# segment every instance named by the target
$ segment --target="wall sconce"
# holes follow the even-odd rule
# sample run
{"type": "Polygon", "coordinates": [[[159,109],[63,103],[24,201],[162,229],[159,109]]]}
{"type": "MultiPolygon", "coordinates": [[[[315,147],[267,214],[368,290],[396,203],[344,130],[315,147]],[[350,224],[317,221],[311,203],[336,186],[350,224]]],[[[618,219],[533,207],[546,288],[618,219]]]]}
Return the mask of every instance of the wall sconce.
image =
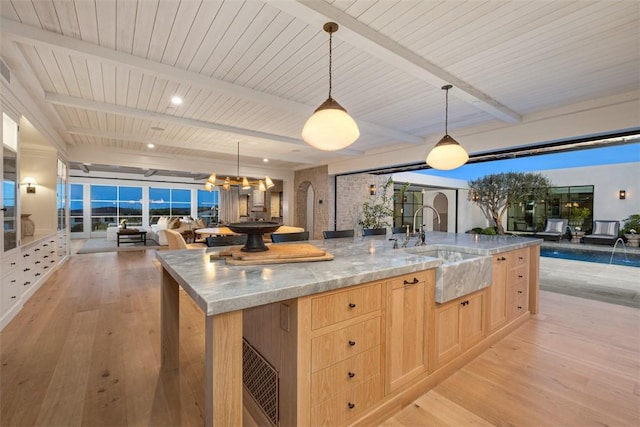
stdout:
{"type": "Polygon", "coordinates": [[[377,190],[376,186],[375,184],[371,184],[369,188],[370,194],[371,195],[375,195],[377,190]]]}
{"type": "Polygon", "coordinates": [[[31,177],[25,177],[22,183],[23,184],[27,184],[26,193],[29,194],[34,194],[36,193],[36,189],[35,185],[37,184],[35,179],[31,177]]]}
{"type": "Polygon", "coordinates": [[[473,192],[472,190],[471,196],[471,200],[475,202],[479,200],[479,196],[477,192],[474,190],[473,192]]]}
{"type": "Polygon", "coordinates": [[[624,190],[620,190],[619,193],[619,199],[622,200],[626,199],[626,191],[624,190]]]}

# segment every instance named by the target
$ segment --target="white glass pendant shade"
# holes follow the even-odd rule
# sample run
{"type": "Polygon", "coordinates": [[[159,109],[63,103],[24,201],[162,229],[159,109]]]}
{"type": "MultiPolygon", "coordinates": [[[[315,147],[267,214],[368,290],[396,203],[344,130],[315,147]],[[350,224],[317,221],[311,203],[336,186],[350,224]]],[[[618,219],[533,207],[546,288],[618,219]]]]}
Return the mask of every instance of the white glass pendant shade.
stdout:
{"type": "Polygon", "coordinates": [[[275,186],[275,185],[269,176],[265,176],[265,184],[267,189],[269,189],[275,186]]]}
{"type": "Polygon", "coordinates": [[[315,148],[326,151],[336,151],[347,147],[356,141],[360,135],[359,129],[356,123],[343,107],[331,98],[328,98],[314,113],[306,122],[302,131],[302,137],[305,142],[315,148]]]}
{"type": "Polygon", "coordinates": [[[247,177],[243,177],[242,182],[242,189],[250,189],[251,187],[250,185],[247,177]]]}
{"type": "Polygon", "coordinates": [[[426,159],[426,163],[434,169],[445,170],[450,170],[460,167],[468,161],[469,157],[466,151],[457,141],[447,134],[446,134],[429,153],[426,159]]]}

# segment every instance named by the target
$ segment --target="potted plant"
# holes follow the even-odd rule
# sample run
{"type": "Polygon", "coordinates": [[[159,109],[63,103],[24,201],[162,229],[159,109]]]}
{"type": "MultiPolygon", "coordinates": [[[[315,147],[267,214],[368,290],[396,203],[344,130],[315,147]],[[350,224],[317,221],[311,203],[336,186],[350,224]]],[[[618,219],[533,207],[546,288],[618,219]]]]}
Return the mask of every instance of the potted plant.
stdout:
{"type": "Polygon", "coordinates": [[[568,224],[576,230],[580,230],[583,224],[585,219],[589,216],[591,212],[589,208],[585,207],[573,207],[570,212],[568,224]]]}
{"type": "Polygon", "coordinates": [[[640,247],[640,234],[637,233],[640,229],[640,214],[633,214],[624,220],[624,226],[621,231],[628,243],[632,247],[640,247]]]}
{"type": "Polygon", "coordinates": [[[393,181],[390,177],[380,189],[381,196],[379,198],[377,192],[372,199],[363,203],[359,225],[363,227],[363,234],[377,234],[382,232],[379,230],[386,230],[386,226],[390,226],[389,220],[393,215],[393,194],[389,194],[388,189],[393,185],[393,181]]]}

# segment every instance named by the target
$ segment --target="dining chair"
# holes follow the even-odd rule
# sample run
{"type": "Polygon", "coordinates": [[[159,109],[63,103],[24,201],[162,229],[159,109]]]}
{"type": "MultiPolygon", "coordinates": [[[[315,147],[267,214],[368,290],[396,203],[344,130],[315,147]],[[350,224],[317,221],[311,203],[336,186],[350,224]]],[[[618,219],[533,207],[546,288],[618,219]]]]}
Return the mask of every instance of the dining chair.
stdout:
{"type": "Polygon", "coordinates": [[[309,234],[308,230],[303,232],[285,233],[271,233],[271,239],[273,243],[289,242],[294,241],[302,241],[309,240],[309,234]]]}
{"type": "Polygon", "coordinates": [[[323,231],[323,235],[324,239],[340,238],[347,237],[354,237],[354,232],[353,228],[348,230],[329,230],[323,231]]]}

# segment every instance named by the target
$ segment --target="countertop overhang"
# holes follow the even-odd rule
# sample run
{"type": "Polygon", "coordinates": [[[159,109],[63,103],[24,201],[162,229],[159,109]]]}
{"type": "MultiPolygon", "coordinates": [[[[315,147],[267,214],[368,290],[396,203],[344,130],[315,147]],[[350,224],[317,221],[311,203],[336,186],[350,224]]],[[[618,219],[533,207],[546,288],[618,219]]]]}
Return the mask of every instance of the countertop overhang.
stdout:
{"type": "MultiPolygon", "coordinates": [[[[310,241],[314,245],[334,255],[333,261],[246,266],[227,266],[224,260],[210,260],[210,252],[217,252],[220,248],[195,249],[157,252],[157,258],[162,266],[193,299],[207,316],[219,314],[332,290],[409,273],[438,267],[442,261],[438,258],[426,256],[414,247],[415,237],[406,249],[393,249],[393,243],[384,236],[361,237],[310,241]]],[[[541,244],[541,239],[506,236],[488,236],[435,232],[426,234],[426,245],[420,248],[457,250],[480,255],[490,255],[541,244]]],[[[405,236],[398,236],[401,241],[405,236]]]]}

